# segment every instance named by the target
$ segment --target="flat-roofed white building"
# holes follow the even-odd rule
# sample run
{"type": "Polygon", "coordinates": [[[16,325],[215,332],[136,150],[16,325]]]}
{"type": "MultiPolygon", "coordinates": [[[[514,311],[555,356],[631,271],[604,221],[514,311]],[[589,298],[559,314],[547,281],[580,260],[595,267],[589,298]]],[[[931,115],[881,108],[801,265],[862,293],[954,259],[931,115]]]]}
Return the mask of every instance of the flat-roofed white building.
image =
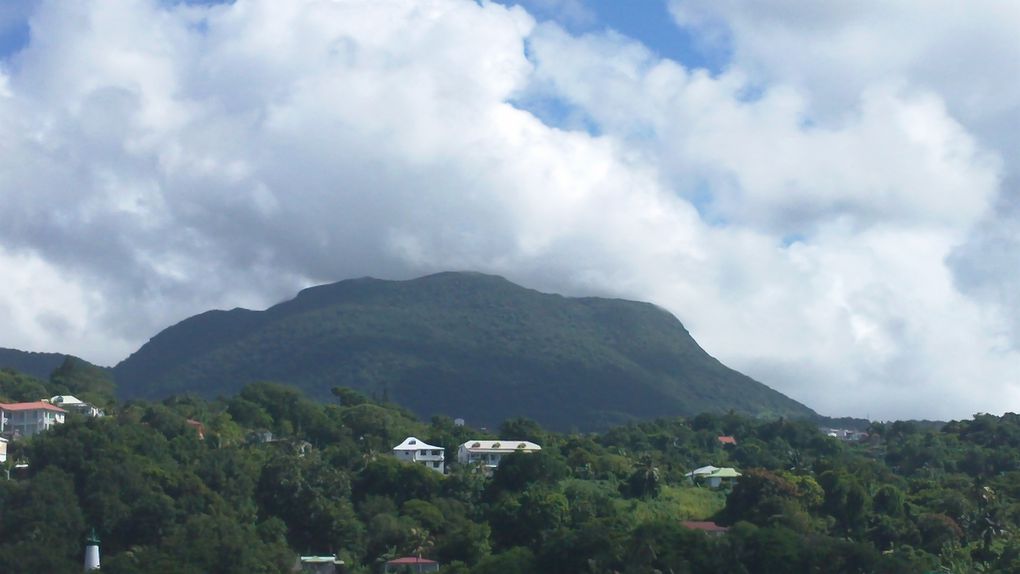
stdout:
{"type": "Polygon", "coordinates": [[[400,460],[410,462],[416,462],[440,473],[445,473],[445,449],[441,447],[430,445],[414,437],[408,437],[401,443],[393,448],[393,455],[400,460]]]}
{"type": "Polygon", "coordinates": [[[27,403],[0,403],[0,413],[5,414],[5,422],[2,431],[17,436],[31,436],[48,429],[57,424],[64,424],[66,411],[47,402],[38,401],[27,403]]]}
{"type": "Polygon", "coordinates": [[[499,466],[503,456],[518,452],[533,453],[541,450],[540,446],[530,441],[514,440],[474,440],[463,443],[458,449],[457,461],[461,464],[477,464],[491,469],[499,466]]]}

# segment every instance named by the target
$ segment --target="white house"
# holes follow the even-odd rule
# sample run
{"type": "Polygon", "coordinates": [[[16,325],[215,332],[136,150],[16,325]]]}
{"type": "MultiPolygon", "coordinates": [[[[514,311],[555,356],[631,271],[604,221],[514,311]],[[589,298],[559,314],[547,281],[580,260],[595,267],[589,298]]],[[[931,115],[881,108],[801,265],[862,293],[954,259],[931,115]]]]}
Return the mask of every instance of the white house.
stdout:
{"type": "Polygon", "coordinates": [[[7,450],[8,442],[6,438],[0,437],[0,463],[6,462],[7,458],[7,450]]]}
{"type": "Polygon", "coordinates": [[[298,560],[298,567],[293,571],[305,574],[335,574],[338,570],[337,566],[344,566],[344,561],[334,556],[300,556],[298,560]]]}
{"type": "Polygon", "coordinates": [[[59,395],[50,398],[49,402],[54,405],[65,409],[69,411],[75,411],[90,417],[101,417],[105,415],[102,410],[89,403],[83,401],[72,395],[59,395]]]}
{"type": "Polygon", "coordinates": [[[47,402],[38,401],[27,403],[0,403],[0,413],[6,414],[6,422],[3,431],[15,435],[30,436],[48,429],[57,424],[64,424],[66,411],[47,402]]]}
{"type": "Polygon", "coordinates": [[[440,473],[445,473],[445,449],[441,447],[430,445],[414,437],[408,437],[401,443],[393,448],[393,456],[400,460],[420,463],[427,467],[440,473]]]}
{"type": "Polygon", "coordinates": [[[701,467],[685,474],[685,476],[695,482],[703,481],[707,483],[710,488],[717,488],[722,485],[724,479],[729,482],[742,475],[734,469],[726,467],[721,468],[708,465],[710,466],[701,467]]]}
{"type": "Polygon", "coordinates": [[[517,440],[475,440],[466,442],[458,448],[457,461],[462,464],[478,464],[490,469],[498,467],[503,456],[516,452],[530,453],[540,451],[541,447],[533,442],[517,440]]]}

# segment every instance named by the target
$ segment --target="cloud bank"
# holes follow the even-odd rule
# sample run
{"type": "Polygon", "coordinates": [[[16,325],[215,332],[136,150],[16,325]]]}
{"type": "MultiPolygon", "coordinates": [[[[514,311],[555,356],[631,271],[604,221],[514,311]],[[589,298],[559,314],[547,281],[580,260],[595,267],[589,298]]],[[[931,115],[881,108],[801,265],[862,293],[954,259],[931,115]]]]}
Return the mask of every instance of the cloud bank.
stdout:
{"type": "MultiPolygon", "coordinates": [[[[732,62],[717,75],[658,57],[637,41],[608,31],[577,36],[518,7],[464,0],[243,0],[215,6],[135,0],[96,3],[49,0],[33,6],[29,43],[0,66],[0,297],[0,346],[69,352],[106,364],[120,360],[162,327],[211,307],[265,307],[307,285],[366,275],[402,279],[449,268],[487,271],[542,289],[650,300],[674,312],[711,354],[822,412],[876,417],[965,417],[973,412],[1015,410],[1020,403],[1020,312],[1014,165],[1006,151],[1019,115],[1017,87],[949,57],[1015,66],[1006,32],[1020,17],[986,10],[982,20],[948,13],[897,36],[897,18],[932,17],[920,3],[864,3],[852,13],[829,7],[806,12],[790,3],[674,2],[670,8],[679,25],[732,51],[732,62]]],[[[588,14],[580,1],[548,3],[573,17],[588,14]]]]}

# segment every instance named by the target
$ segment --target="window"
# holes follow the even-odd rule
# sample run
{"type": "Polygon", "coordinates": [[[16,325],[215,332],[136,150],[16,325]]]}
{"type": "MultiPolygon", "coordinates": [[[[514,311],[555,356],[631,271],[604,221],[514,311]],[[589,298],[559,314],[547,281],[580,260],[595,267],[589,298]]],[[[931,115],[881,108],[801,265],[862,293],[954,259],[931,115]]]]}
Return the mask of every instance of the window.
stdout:
{"type": "Polygon", "coordinates": [[[436,456],[440,456],[441,454],[441,450],[433,450],[432,453],[432,455],[436,456]]]}
{"type": "Polygon", "coordinates": [[[426,456],[428,453],[428,451],[426,450],[422,450],[419,452],[420,456],[426,456]]]}
{"type": "Polygon", "coordinates": [[[439,468],[440,466],[440,462],[437,461],[432,463],[434,469],[435,468],[439,468]]]}

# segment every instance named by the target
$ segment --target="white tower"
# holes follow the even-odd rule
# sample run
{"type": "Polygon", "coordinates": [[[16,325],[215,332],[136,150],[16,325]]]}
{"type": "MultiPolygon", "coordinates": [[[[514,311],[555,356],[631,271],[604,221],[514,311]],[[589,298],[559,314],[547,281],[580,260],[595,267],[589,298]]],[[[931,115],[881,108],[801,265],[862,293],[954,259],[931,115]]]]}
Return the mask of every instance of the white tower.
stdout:
{"type": "Polygon", "coordinates": [[[99,540],[95,533],[95,529],[92,529],[89,536],[86,541],[86,546],[84,560],[84,571],[100,570],[100,565],[99,540]]]}

